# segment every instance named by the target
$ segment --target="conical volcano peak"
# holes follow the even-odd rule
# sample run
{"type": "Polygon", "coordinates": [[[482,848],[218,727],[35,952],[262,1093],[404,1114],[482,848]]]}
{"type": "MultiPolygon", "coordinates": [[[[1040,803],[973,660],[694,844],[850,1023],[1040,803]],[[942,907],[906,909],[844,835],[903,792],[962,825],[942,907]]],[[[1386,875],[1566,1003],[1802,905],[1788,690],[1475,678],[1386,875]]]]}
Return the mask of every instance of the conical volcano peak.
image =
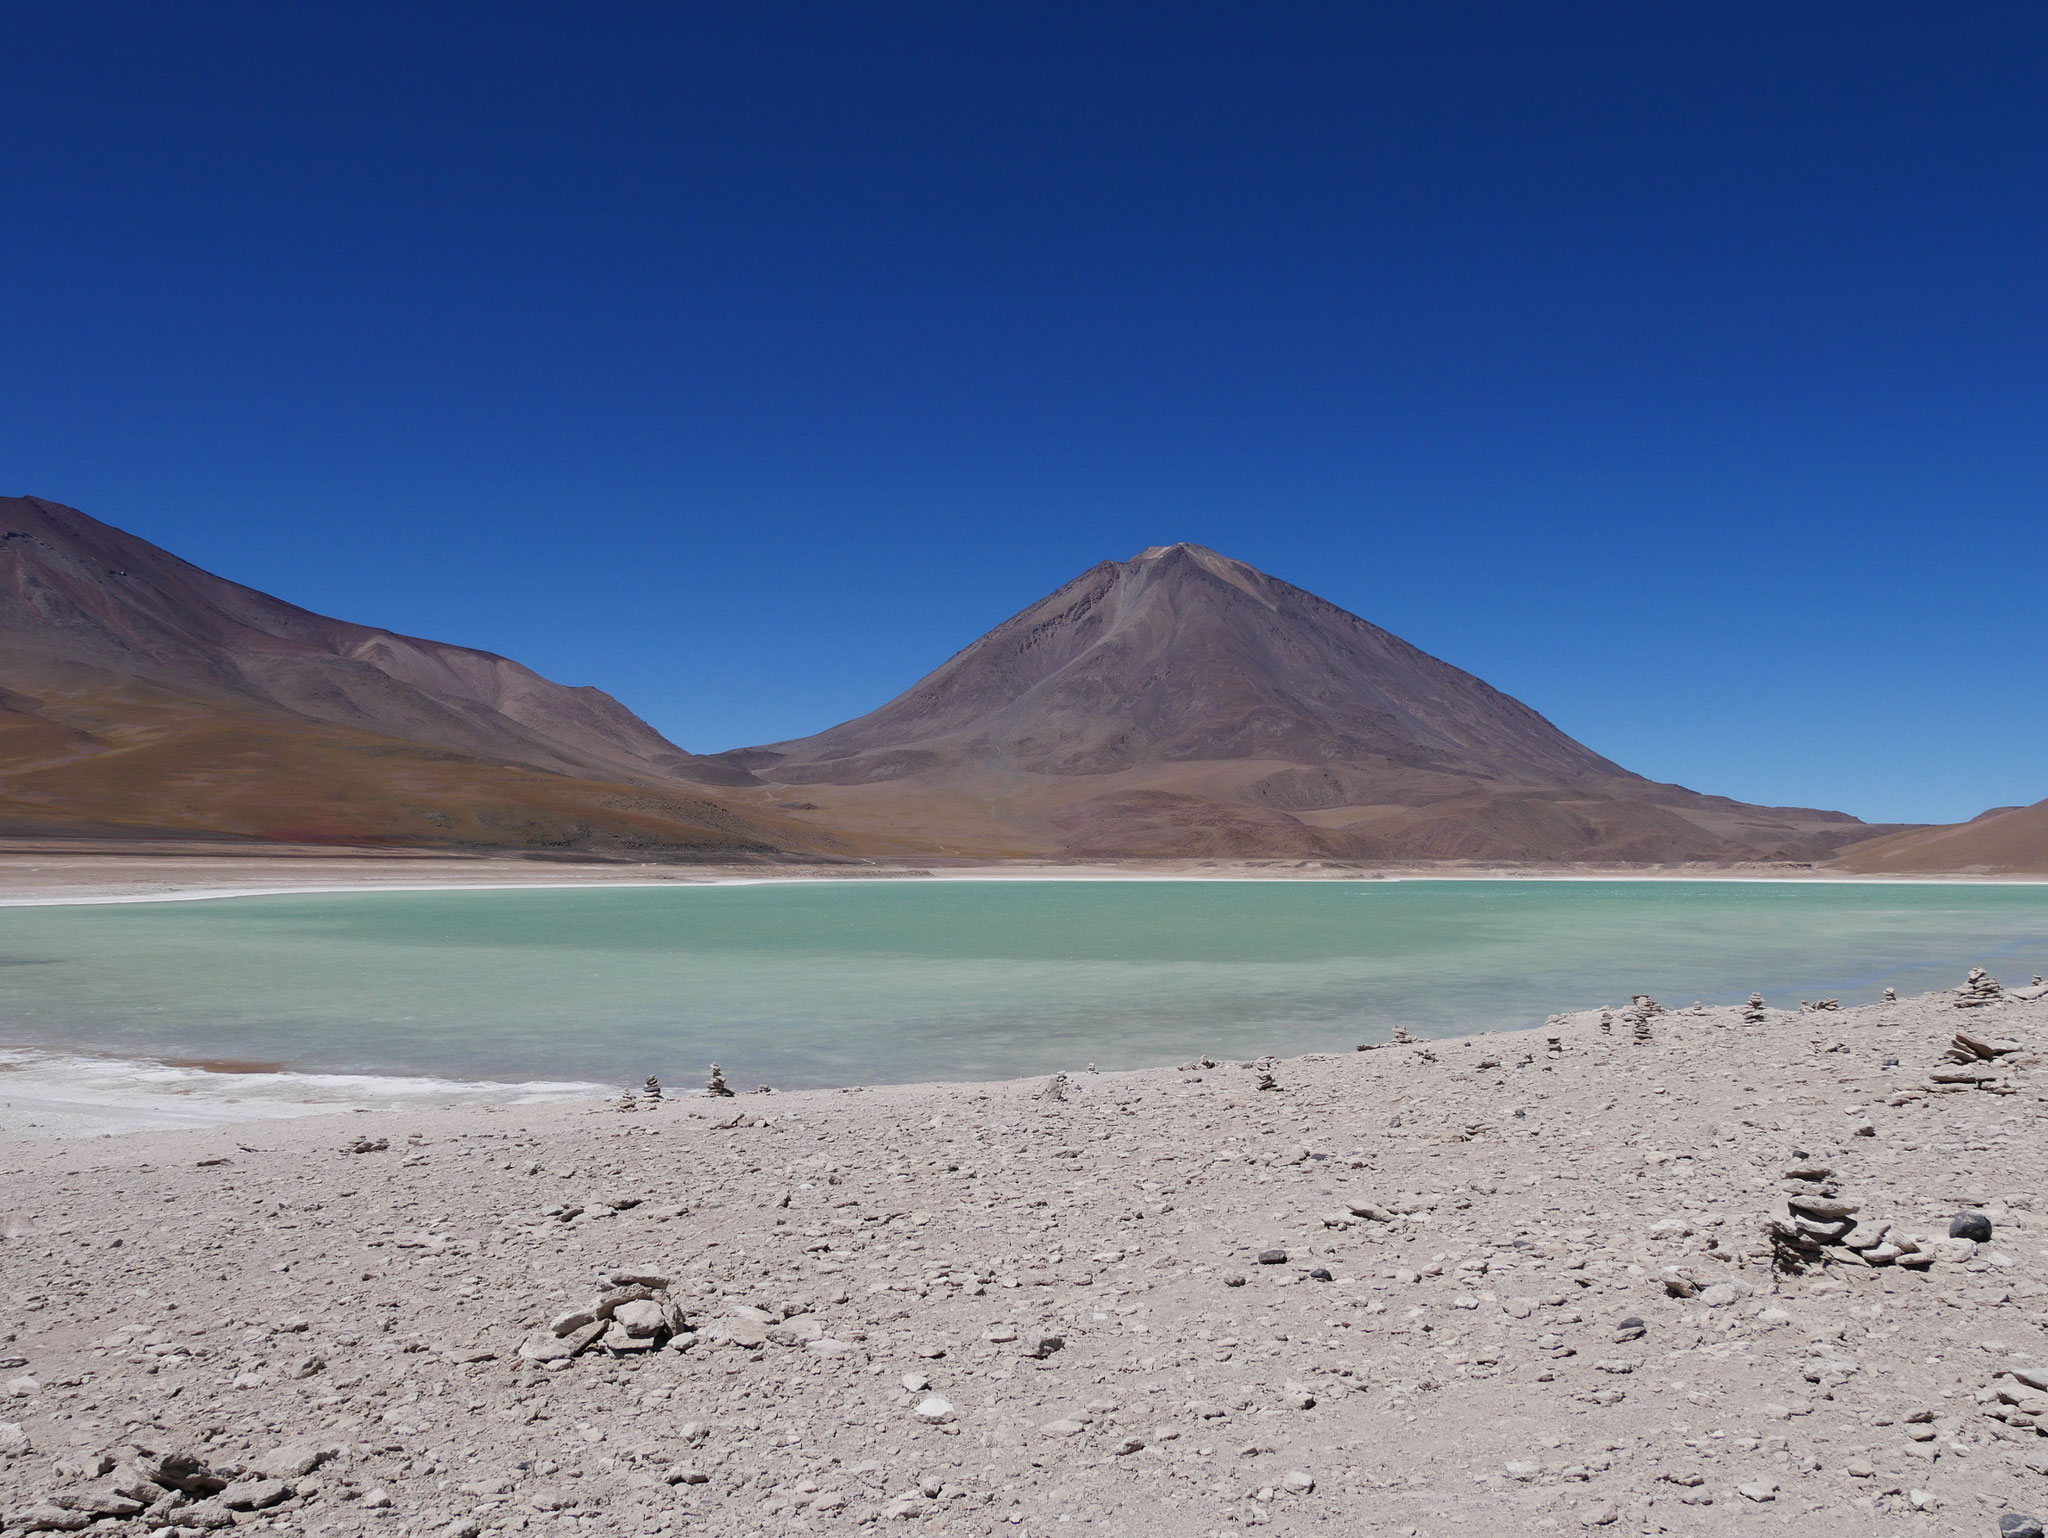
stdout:
{"type": "Polygon", "coordinates": [[[1178,541],[1098,564],[981,637],[885,706],[814,736],[722,756],[736,776],[801,790],[808,807],[839,826],[941,852],[1671,859],[1762,847],[1819,850],[1860,830],[1839,814],[1772,814],[1649,783],[1572,739],[1533,709],[1362,618],[1258,568],[1199,544],[1178,541]]]}
{"type": "Polygon", "coordinates": [[[1192,567],[1236,588],[1270,607],[1274,604],[1273,580],[1256,567],[1199,544],[1183,542],[1149,547],[1125,564],[1127,570],[1156,572],[1164,576],[1178,568],[1192,567]]]}

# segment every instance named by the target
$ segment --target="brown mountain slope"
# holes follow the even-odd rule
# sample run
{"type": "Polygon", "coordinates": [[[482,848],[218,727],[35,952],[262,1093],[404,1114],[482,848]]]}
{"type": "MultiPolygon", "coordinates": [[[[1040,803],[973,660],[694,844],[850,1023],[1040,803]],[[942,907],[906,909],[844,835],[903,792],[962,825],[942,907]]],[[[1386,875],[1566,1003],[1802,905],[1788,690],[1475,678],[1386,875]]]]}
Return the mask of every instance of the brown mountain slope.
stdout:
{"type": "Polygon", "coordinates": [[[151,544],[54,502],[0,497],[0,683],[19,693],[101,687],[110,678],[151,683],[237,708],[253,707],[565,773],[670,778],[688,756],[599,689],[557,686],[514,661],[486,652],[413,638],[321,616],[204,571],[151,544]]]}
{"type": "Polygon", "coordinates": [[[1862,874],[1907,874],[1968,873],[2048,875],[2048,800],[2030,806],[1998,808],[1966,823],[1896,833],[1851,846],[1834,863],[1837,868],[1862,874]]]}
{"type": "Polygon", "coordinates": [[[836,851],[832,836],[763,810],[739,810],[677,780],[688,756],[600,690],[558,686],[506,658],[328,619],[215,576],[80,512],[35,498],[0,499],[0,832],[205,833],[253,838],[714,852],[836,851]]]}
{"type": "Polygon", "coordinates": [[[880,710],[812,737],[693,761],[685,773],[799,789],[821,820],[876,842],[956,853],[1646,861],[1819,857],[1876,831],[1841,813],[1753,807],[1643,780],[1573,740],[1528,706],[1314,595],[1197,545],[1152,547],[1129,562],[1104,562],[988,634],[880,710]]]}

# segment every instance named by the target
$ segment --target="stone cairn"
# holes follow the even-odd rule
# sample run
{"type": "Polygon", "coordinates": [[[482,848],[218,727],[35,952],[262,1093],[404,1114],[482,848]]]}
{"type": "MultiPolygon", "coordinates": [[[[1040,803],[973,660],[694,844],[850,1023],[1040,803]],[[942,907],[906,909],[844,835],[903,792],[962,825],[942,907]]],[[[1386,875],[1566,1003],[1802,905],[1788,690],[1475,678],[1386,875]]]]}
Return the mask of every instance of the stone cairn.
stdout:
{"type": "Polygon", "coordinates": [[[725,1081],[720,1065],[714,1062],[710,1065],[710,1073],[705,1092],[712,1097],[730,1097],[735,1093],[725,1081]]]}
{"type": "Polygon", "coordinates": [[[1742,1022],[1745,1026],[1759,1026],[1766,1022],[1766,1010],[1764,998],[1760,991],[1752,993],[1743,1011],[1742,1022]]]}
{"type": "Polygon", "coordinates": [[[568,1361],[595,1346],[618,1356],[654,1351],[671,1344],[695,1344],[682,1304],[671,1297],[669,1277],[652,1272],[616,1271],[602,1277],[602,1289],[584,1305],[556,1316],[545,1328],[530,1331],[517,1352],[529,1370],[555,1362],[566,1367],[568,1361]]]}
{"type": "Polygon", "coordinates": [[[639,1108],[634,1091],[630,1088],[622,1092],[614,1108],[621,1112],[637,1112],[639,1108]]]}
{"type": "Polygon", "coordinates": [[[1049,1101],[1060,1102],[1066,1101],[1072,1091],[1072,1082],[1067,1074],[1059,1072],[1051,1076],[1039,1093],[1038,1098],[1049,1101]]]}
{"type": "Polygon", "coordinates": [[[2007,1074],[2013,1065],[2003,1061],[2022,1050],[2022,1042],[2005,1039],[1988,1039],[1963,1031],[1957,1031],[1942,1056],[1951,1067],[1937,1067],[1930,1073],[1928,1089],[1935,1092],[1957,1092],[1975,1089],[2001,1094],[2017,1093],[2017,1089],[2007,1074]]]}
{"type": "Polygon", "coordinates": [[[1253,1066],[1255,1074],[1255,1088],[1262,1091],[1277,1090],[1279,1086],[1275,1072],[1276,1060],[1270,1056],[1259,1059],[1253,1066]]]}
{"type": "Polygon", "coordinates": [[[1610,1009],[1602,1008],[1599,1020],[1599,1029],[1603,1035],[1611,1035],[1614,1023],[1613,1013],[1610,1009]]]}
{"type": "Polygon", "coordinates": [[[1999,1002],[2003,995],[2002,986],[1981,967],[1972,967],[1964,984],[1956,992],[1956,1003],[1959,1008],[1981,1007],[1999,1002]]]}
{"type": "Polygon", "coordinates": [[[1631,1036],[1633,1043],[1639,1045],[1651,1043],[1654,1039],[1650,1023],[1651,1019],[1666,1012],[1664,1008],[1648,995],[1633,995],[1631,1007],[1622,1016],[1631,1025],[1631,1036]]]}
{"type": "Polygon", "coordinates": [[[1882,1001],[1886,1003],[1896,1003],[1897,999],[1896,988],[1887,986],[1883,991],[1882,1001]]]}
{"type": "Polygon", "coordinates": [[[660,1104],[663,1100],[662,1088],[658,1077],[650,1074],[643,1085],[643,1097],[647,1104],[652,1105],[660,1104]]]}
{"type": "Polygon", "coordinates": [[[1800,1155],[1782,1171],[1781,1200],[1768,1226],[1775,1270],[1798,1272],[1811,1265],[1833,1262],[1867,1266],[1901,1264],[1911,1269],[1933,1264],[1934,1253],[1884,1223],[1859,1222],[1860,1204],[1843,1197],[1831,1166],[1800,1155]]]}

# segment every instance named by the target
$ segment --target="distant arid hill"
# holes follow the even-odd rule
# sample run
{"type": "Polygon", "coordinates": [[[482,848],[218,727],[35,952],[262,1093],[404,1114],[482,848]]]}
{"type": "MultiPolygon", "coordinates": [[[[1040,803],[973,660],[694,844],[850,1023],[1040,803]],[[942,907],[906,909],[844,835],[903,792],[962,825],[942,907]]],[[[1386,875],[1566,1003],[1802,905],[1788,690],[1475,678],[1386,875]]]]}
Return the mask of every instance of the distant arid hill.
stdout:
{"type": "Polygon", "coordinates": [[[147,542],[58,504],[29,497],[0,499],[0,833],[216,834],[263,839],[723,852],[836,850],[830,835],[766,812],[736,808],[677,777],[690,757],[601,690],[559,686],[504,657],[326,618],[206,572],[147,542]]]}
{"type": "Polygon", "coordinates": [[[785,792],[811,817],[875,848],[990,856],[1261,857],[1555,861],[1816,860],[1882,832],[1840,812],[1751,806],[1643,779],[1572,739],[1527,705],[1319,597],[1203,547],[1177,543],[1097,566],[995,629],[877,711],[810,737],[691,760],[680,772],[727,786],[764,785],[785,792]]]}
{"type": "Polygon", "coordinates": [[[2030,806],[1995,808],[1966,823],[1925,828],[1888,835],[1849,847],[1836,863],[1842,869],[1865,874],[1961,874],[2048,875],[2048,800],[2030,806]]]}

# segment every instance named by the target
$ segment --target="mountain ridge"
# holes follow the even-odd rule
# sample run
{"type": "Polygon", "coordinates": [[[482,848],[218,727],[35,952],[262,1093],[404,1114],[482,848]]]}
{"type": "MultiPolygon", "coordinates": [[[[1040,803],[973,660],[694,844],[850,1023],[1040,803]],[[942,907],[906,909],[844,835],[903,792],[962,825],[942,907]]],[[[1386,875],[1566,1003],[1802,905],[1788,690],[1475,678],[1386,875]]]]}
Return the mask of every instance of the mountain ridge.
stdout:
{"type": "Polygon", "coordinates": [[[843,848],[829,832],[721,801],[676,773],[691,757],[598,688],[560,686],[505,656],[324,616],[215,574],[83,512],[38,497],[0,500],[0,830],[169,834],[344,842],[459,843],[514,847],[833,853],[843,848]]]}

